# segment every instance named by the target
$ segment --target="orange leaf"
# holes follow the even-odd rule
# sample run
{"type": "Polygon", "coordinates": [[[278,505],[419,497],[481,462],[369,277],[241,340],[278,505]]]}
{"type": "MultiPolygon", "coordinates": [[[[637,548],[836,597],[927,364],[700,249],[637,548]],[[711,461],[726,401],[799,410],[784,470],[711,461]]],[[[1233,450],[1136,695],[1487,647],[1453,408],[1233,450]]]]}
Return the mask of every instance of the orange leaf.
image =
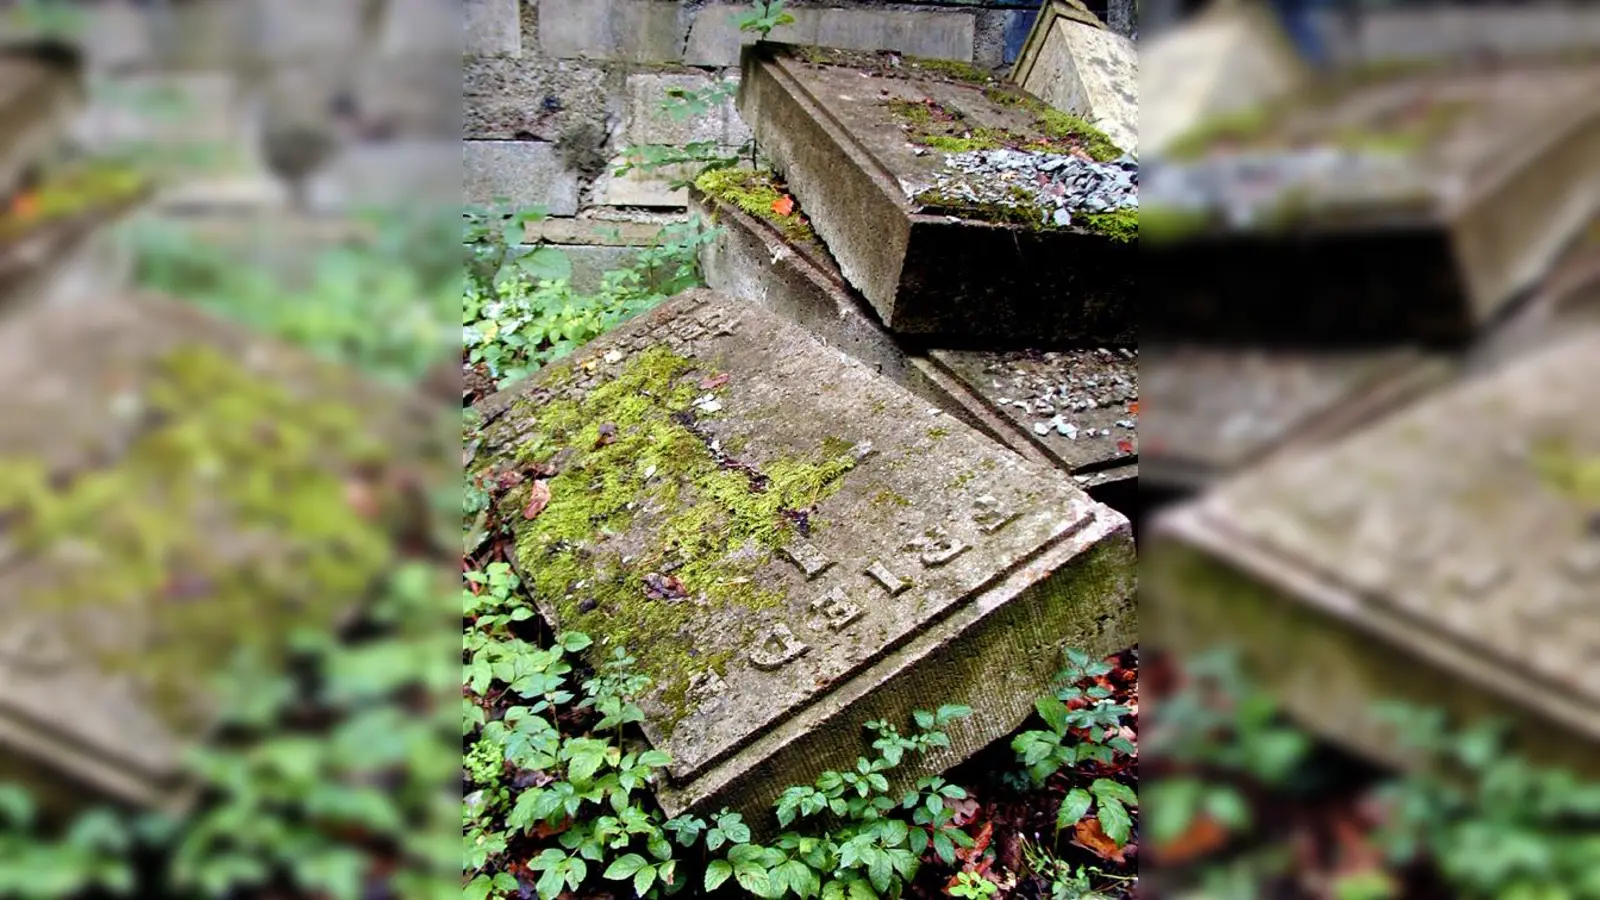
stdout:
{"type": "Polygon", "coordinates": [[[788,216],[793,213],[795,205],[794,200],[789,195],[785,195],[776,200],[772,205],[772,209],[780,216],[788,216]]]}
{"type": "Polygon", "coordinates": [[[1118,846],[1115,841],[1105,834],[1097,818],[1092,817],[1079,820],[1074,827],[1075,838],[1073,842],[1102,858],[1118,863],[1125,862],[1124,849],[1118,846]]]}
{"type": "Polygon", "coordinates": [[[715,390],[724,386],[731,380],[731,375],[726,373],[722,373],[707,378],[700,382],[699,387],[703,390],[715,390]]]}
{"type": "Polygon", "coordinates": [[[1139,401],[1134,401],[1129,403],[1128,408],[1128,412],[1136,416],[1139,412],[1139,401]]]}
{"type": "Polygon", "coordinates": [[[1228,831],[1214,819],[1202,813],[1194,819],[1184,833],[1171,841],[1150,848],[1155,856],[1164,864],[1183,865],[1221,848],[1228,840],[1228,831]]]}
{"type": "Polygon", "coordinates": [[[523,514],[525,519],[532,520],[542,513],[551,500],[551,493],[546,481],[537,480],[532,483],[531,496],[523,514]]]}
{"type": "Polygon", "coordinates": [[[14,195],[10,205],[10,213],[18,219],[27,220],[34,218],[38,215],[40,207],[38,193],[31,191],[25,191],[14,195]]]}

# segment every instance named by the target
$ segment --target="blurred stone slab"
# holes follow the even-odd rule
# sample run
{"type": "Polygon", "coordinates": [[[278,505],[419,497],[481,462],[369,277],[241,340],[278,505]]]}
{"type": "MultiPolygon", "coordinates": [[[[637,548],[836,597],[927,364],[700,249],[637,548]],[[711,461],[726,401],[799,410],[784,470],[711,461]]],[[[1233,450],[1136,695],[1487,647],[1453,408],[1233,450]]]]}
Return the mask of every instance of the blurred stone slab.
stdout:
{"type": "Polygon", "coordinates": [[[1537,290],[1510,319],[1487,332],[1468,353],[1467,368],[1474,371],[1490,370],[1563,339],[1575,329],[1592,329],[1600,326],[1600,217],[1597,217],[1561,257],[1542,281],[1537,290]]]}
{"type": "Polygon", "coordinates": [[[1169,148],[1169,159],[1146,165],[1141,224],[1148,261],[1143,282],[1156,306],[1148,311],[1161,336],[1197,338],[1222,334],[1243,340],[1420,340],[1460,345],[1498,316],[1519,293],[1533,286],[1600,205],[1600,71],[1590,65],[1546,64],[1465,71],[1432,71],[1361,80],[1208,125],[1169,148]]]}
{"type": "MultiPolygon", "coordinates": [[[[817,239],[793,240],[769,218],[753,217],[725,199],[694,190],[690,210],[718,227],[716,238],[700,254],[706,284],[717,291],[763,307],[805,328],[809,333],[1035,463],[1056,467],[1072,475],[1076,484],[1097,499],[1125,511],[1107,488],[1137,479],[1137,430],[1117,424],[1137,422],[1137,351],[1131,348],[1017,352],[922,348],[896,337],[875,318],[869,305],[846,282],[817,239]],[[1032,411],[1059,403],[1067,413],[1057,428],[1056,413],[1034,415],[1032,411]],[[1046,435],[1038,435],[1036,427],[1042,420],[1051,423],[1046,435]]],[[[790,216],[804,216],[798,206],[790,216]]]]}
{"type": "Polygon", "coordinates": [[[901,334],[993,342],[1130,341],[1138,317],[1132,301],[1138,246],[1076,223],[1061,227],[1041,223],[1037,209],[1026,204],[1015,209],[943,199],[935,186],[957,174],[940,150],[908,141],[918,117],[951,117],[972,133],[1042,140],[1041,116],[1057,111],[1026,95],[1003,92],[977,72],[897,57],[762,44],[746,53],[739,99],[741,114],[800,202],[848,282],[861,291],[890,330],[901,334]]]}
{"type": "Polygon", "coordinates": [[[161,297],[101,295],[98,302],[33,305],[0,321],[0,374],[18,388],[0,393],[0,505],[13,516],[0,552],[0,753],[7,765],[0,778],[22,773],[55,805],[77,806],[105,800],[166,807],[186,802],[180,753],[209,734],[216,711],[210,691],[225,666],[243,653],[281,654],[293,627],[332,628],[362,601],[372,579],[395,564],[394,529],[407,522],[398,472],[435,485],[454,439],[437,407],[161,297]]]}
{"type": "Polygon", "coordinates": [[[567,167],[553,144],[527,141],[466,141],[461,144],[464,154],[464,194],[469,203],[484,204],[504,197],[517,207],[542,206],[550,216],[571,216],[578,212],[579,175],[567,167]]]}
{"type": "MultiPolygon", "coordinates": [[[[867,51],[888,50],[916,57],[965,61],[973,61],[976,36],[976,17],[968,10],[928,9],[812,8],[800,7],[787,10],[795,21],[772,30],[771,39],[778,42],[867,51]]],[[[697,9],[687,39],[684,61],[687,65],[703,67],[731,67],[739,64],[742,47],[755,42],[756,34],[739,30],[736,19],[749,8],[721,2],[697,9]]]]}
{"type": "Polygon", "coordinates": [[[1076,0],[1049,0],[1039,13],[1024,49],[1012,72],[1012,80],[1032,94],[1059,109],[1080,115],[1102,130],[1123,149],[1138,153],[1140,122],[1138,99],[1139,85],[1138,54],[1132,40],[1109,29],[1076,0]]]}
{"type": "Polygon", "coordinates": [[[42,57],[32,46],[0,44],[0,199],[9,199],[25,173],[53,163],[61,152],[71,116],[77,111],[82,73],[70,64],[42,57]]]}
{"type": "Polygon", "coordinates": [[[1138,121],[1138,136],[1147,156],[1159,155],[1172,141],[1209,118],[1238,111],[1288,94],[1304,85],[1311,75],[1269,12],[1248,4],[1214,4],[1210,9],[1181,26],[1151,39],[1140,49],[1139,64],[1141,106],[1138,121]]]}
{"type": "Polygon", "coordinates": [[[103,164],[52,170],[45,180],[30,191],[32,209],[24,213],[10,209],[0,211],[0,312],[9,312],[20,304],[70,300],[125,286],[130,275],[130,260],[107,226],[130,213],[150,192],[151,185],[135,171],[103,164]]]}
{"type": "Polygon", "coordinates": [[[1326,448],[1270,463],[1157,520],[1154,540],[1142,555],[1141,599],[1157,612],[1144,618],[1147,641],[1188,652],[1227,642],[1239,646],[1255,675],[1305,724],[1334,740],[1402,766],[1415,762],[1369,714],[1375,703],[1393,698],[1469,719],[1488,714],[1508,718],[1521,749],[1537,761],[1569,765],[1594,775],[1600,764],[1600,507],[1600,418],[1592,415],[1600,388],[1600,332],[1589,332],[1477,378],[1326,448]]]}
{"type": "Polygon", "coordinates": [[[1133,548],[1127,519],[1076,490],[1066,475],[1028,463],[795,326],[750,303],[696,290],[674,300],[478,406],[485,424],[472,472],[502,472],[501,514],[517,537],[519,569],[553,626],[595,635],[599,655],[624,644],[656,686],[642,702],[647,737],[675,759],[659,797],[668,811],[766,808],[785,786],[852,762],[865,746],[861,724],[869,720],[908,721],[912,710],[970,701],[977,713],[951,729],[952,747],[914,766],[922,774],[954,764],[1020,725],[1049,681],[1063,644],[1102,654],[1133,643],[1133,548]]]}
{"type": "Polygon", "coordinates": [[[1142,373],[1152,417],[1147,428],[1143,469],[1147,483],[1161,488],[1186,492],[1202,490],[1273,455],[1316,446],[1349,433],[1446,382],[1454,370],[1446,358],[1412,349],[1342,351],[1149,345],[1142,373]]]}

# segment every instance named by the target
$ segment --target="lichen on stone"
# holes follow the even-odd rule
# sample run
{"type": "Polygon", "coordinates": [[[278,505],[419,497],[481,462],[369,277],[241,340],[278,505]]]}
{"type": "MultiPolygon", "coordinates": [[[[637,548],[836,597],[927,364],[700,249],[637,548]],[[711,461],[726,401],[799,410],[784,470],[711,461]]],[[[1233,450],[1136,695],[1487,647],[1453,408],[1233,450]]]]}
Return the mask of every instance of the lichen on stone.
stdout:
{"type": "Polygon", "coordinates": [[[753,627],[754,613],[778,607],[786,599],[782,584],[762,575],[773,553],[788,540],[801,520],[809,530],[828,527],[810,512],[836,491],[857,462],[847,442],[829,440],[807,453],[770,459],[758,470],[729,457],[729,447],[713,448],[702,423],[712,417],[695,404],[708,393],[720,397],[737,386],[701,389],[705,372],[695,360],[660,345],[634,354],[613,378],[576,398],[519,403],[512,413],[533,423],[532,431],[516,453],[516,466],[544,473],[550,501],[531,521],[522,515],[533,490],[531,483],[506,493],[502,519],[516,523],[516,558],[537,600],[564,629],[607,635],[608,646],[626,646],[658,691],[648,706],[655,725],[669,733],[687,713],[687,688],[694,677],[710,670],[722,675],[748,633],[714,643],[700,639],[707,616],[719,630],[753,627]]]}

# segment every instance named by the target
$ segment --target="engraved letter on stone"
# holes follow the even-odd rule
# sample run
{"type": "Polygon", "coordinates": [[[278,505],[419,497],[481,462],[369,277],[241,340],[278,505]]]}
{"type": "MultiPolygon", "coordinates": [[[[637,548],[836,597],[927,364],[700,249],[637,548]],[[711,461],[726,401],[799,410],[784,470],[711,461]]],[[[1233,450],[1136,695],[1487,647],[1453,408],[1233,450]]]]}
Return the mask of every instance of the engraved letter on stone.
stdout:
{"type": "Polygon", "coordinates": [[[991,495],[985,495],[978,498],[973,504],[972,519],[985,534],[994,534],[1014,521],[1019,516],[1004,506],[998,499],[991,495]]]}
{"type": "Polygon", "coordinates": [[[781,554],[797,566],[808,581],[813,580],[835,564],[813,545],[801,540],[795,540],[780,550],[781,554]]]}
{"type": "Polygon", "coordinates": [[[943,528],[933,528],[924,535],[908,543],[904,549],[920,552],[920,558],[923,565],[929,567],[937,567],[945,565],[959,556],[969,548],[965,545],[951,538],[943,528]]]}
{"type": "Polygon", "coordinates": [[[780,623],[769,628],[760,635],[749,652],[750,661],[758,670],[769,671],[776,670],[805,654],[810,648],[796,638],[788,626],[780,623]]]}
{"type": "Polygon", "coordinates": [[[814,601],[810,605],[811,610],[820,616],[825,626],[830,630],[836,632],[840,631],[857,621],[863,614],[863,610],[851,601],[842,587],[835,587],[814,601]]]}

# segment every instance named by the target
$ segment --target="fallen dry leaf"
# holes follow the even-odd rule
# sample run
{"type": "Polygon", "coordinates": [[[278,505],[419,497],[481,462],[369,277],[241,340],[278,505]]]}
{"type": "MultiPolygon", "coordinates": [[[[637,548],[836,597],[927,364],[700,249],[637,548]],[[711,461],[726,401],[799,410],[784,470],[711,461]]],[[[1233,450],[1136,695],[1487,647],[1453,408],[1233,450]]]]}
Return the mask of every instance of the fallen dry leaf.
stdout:
{"type": "Polygon", "coordinates": [[[722,373],[707,378],[698,383],[701,390],[715,390],[728,384],[732,376],[726,373],[722,373]]]}
{"type": "Polygon", "coordinates": [[[1088,850],[1097,856],[1120,864],[1125,862],[1125,848],[1117,846],[1116,842],[1105,834],[1097,818],[1089,817],[1078,821],[1075,826],[1073,843],[1088,850]]]}
{"type": "Polygon", "coordinates": [[[793,213],[795,205],[794,200],[789,195],[785,195],[776,200],[772,205],[772,209],[780,216],[788,216],[793,213]]]}
{"type": "Polygon", "coordinates": [[[1196,860],[1221,848],[1228,840],[1228,831],[1213,818],[1202,813],[1196,816],[1184,832],[1172,841],[1157,845],[1152,845],[1148,848],[1153,856],[1163,864],[1179,866],[1196,860]]]}
{"type": "Polygon", "coordinates": [[[530,499],[523,513],[525,519],[532,520],[542,513],[551,500],[551,494],[547,481],[537,480],[532,483],[530,499]]]}
{"type": "Polygon", "coordinates": [[[376,519],[381,511],[380,504],[372,485],[361,479],[349,479],[345,485],[345,503],[361,517],[368,520],[376,519]]]}

